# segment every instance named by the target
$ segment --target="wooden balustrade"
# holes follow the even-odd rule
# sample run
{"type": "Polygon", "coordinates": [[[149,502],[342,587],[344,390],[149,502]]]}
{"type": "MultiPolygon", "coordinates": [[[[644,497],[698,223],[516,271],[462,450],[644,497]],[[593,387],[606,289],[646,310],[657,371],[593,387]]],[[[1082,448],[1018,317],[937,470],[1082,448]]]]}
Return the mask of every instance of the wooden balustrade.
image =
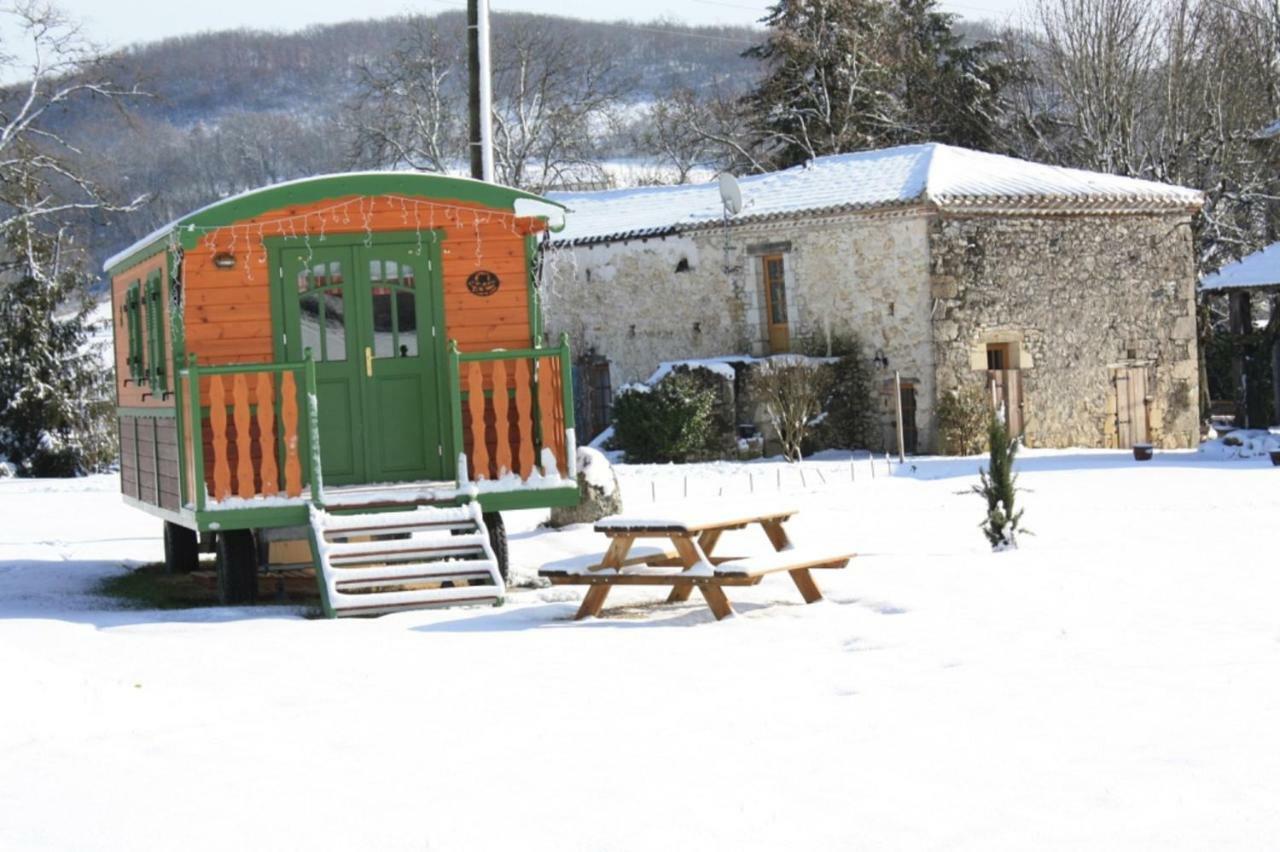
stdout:
{"type": "Polygon", "coordinates": [[[311,475],[300,453],[299,439],[302,427],[298,374],[304,365],[231,365],[197,368],[193,363],[180,377],[180,391],[187,400],[186,423],[198,423],[198,431],[187,428],[183,437],[188,463],[188,501],[202,509],[206,501],[217,503],[232,497],[248,499],[256,497],[300,497],[311,475]]]}
{"type": "Polygon", "coordinates": [[[467,476],[473,480],[499,479],[513,472],[526,481],[537,470],[546,476],[553,472],[542,467],[544,451],[549,449],[555,460],[556,472],[563,476],[569,472],[566,431],[572,424],[566,418],[566,397],[564,379],[567,345],[560,348],[464,354],[454,353],[458,398],[455,403],[455,413],[461,415],[456,427],[468,465],[467,476]]]}

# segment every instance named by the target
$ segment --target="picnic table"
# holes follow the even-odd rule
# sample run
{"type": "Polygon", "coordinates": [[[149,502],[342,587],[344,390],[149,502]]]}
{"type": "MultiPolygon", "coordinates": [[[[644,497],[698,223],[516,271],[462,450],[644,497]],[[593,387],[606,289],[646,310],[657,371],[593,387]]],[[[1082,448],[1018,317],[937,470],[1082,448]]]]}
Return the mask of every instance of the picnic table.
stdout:
{"type": "Polygon", "coordinates": [[[686,602],[697,587],[718,620],[734,613],[723,587],[756,585],[768,574],[786,570],[807,604],[823,599],[811,570],[843,568],[855,554],[838,548],[795,546],[784,526],[798,511],[790,505],[738,504],[727,502],[704,506],[693,506],[651,515],[614,515],[598,521],[593,528],[610,540],[606,551],[546,564],[539,574],[554,585],[585,585],[589,587],[575,618],[599,615],[611,588],[617,585],[671,585],[667,603],[686,602]],[[746,557],[721,556],[715,552],[724,532],[747,528],[758,524],[773,548],[772,552],[746,557]],[[660,541],[658,545],[635,545],[641,539],[660,541]]]}

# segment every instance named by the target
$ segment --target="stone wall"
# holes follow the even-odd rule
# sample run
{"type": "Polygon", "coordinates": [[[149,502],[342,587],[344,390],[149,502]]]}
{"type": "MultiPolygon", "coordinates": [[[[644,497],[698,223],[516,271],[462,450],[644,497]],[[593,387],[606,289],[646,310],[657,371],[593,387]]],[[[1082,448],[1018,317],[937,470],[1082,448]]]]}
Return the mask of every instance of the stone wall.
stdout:
{"type": "MultiPolygon", "coordinates": [[[[678,236],[626,241],[554,251],[544,268],[543,301],[546,326],[550,333],[569,332],[576,352],[593,349],[610,360],[613,386],[646,379],[661,361],[738,354],[764,355],[768,353],[761,258],[766,252],[783,255],[788,299],[788,320],[793,350],[823,354],[831,336],[858,334],[870,359],[878,350],[889,361],[881,377],[890,382],[895,369],[916,386],[920,449],[933,447],[934,354],[930,321],[929,230],[926,214],[918,210],[903,214],[849,215],[730,228],[727,254],[725,231],[714,229],[678,236]]],[[[884,437],[892,437],[891,396],[881,399],[884,437]]]]}
{"type": "Polygon", "coordinates": [[[1145,369],[1150,406],[1151,443],[1164,447],[1193,447],[1198,439],[1198,391],[1194,289],[1195,274],[1188,214],[1129,216],[943,216],[930,222],[931,285],[938,386],[942,390],[985,379],[987,342],[1008,342],[1022,374],[1026,435],[1030,447],[1116,446],[1116,404],[1112,381],[1116,369],[1145,369]]]}

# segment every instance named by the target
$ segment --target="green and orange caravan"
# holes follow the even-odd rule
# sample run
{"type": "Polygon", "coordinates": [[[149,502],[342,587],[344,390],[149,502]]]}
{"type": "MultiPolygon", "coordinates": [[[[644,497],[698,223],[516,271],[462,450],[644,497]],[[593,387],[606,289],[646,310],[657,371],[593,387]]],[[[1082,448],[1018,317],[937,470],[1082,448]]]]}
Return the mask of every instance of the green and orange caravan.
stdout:
{"type": "Polygon", "coordinates": [[[378,172],[314,177],[258,189],[209,205],[162,228],[107,261],[112,296],[123,499],[163,520],[166,564],[172,572],[196,570],[201,548],[216,552],[218,598],[225,603],[249,602],[275,572],[314,571],[326,615],[369,614],[462,602],[502,601],[507,549],[501,511],[575,504],[577,500],[572,388],[567,340],[544,341],[535,275],[539,237],[562,220],[559,205],[525,192],[469,179],[427,174],[378,172]]]}

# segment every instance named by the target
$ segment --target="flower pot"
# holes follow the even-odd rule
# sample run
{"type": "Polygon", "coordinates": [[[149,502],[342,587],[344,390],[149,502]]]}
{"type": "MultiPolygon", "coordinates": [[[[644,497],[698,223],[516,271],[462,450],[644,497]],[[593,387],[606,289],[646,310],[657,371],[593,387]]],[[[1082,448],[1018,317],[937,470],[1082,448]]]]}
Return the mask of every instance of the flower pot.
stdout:
{"type": "Polygon", "coordinates": [[[1153,455],[1153,447],[1149,444],[1138,444],[1133,446],[1133,456],[1136,461],[1147,461],[1151,459],[1153,455]]]}

